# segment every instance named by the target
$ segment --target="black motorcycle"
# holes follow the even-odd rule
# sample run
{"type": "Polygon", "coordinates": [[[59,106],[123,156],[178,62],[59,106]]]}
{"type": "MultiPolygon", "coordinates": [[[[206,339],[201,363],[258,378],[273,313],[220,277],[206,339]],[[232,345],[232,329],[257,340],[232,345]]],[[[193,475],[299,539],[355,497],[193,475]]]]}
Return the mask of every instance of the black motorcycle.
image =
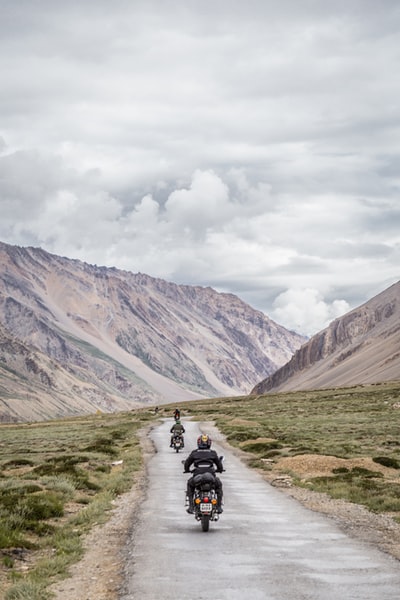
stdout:
{"type": "MultiPolygon", "coordinates": [[[[217,503],[218,505],[217,494],[215,488],[215,473],[210,472],[206,472],[194,476],[194,483],[195,487],[194,496],[194,515],[197,521],[200,521],[202,529],[205,532],[209,531],[209,527],[210,521],[219,521],[220,514],[217,511],[217,503]]],[[[223,460],[222,455],[219,459],[223,460]]],[[[189,501],[187,497],[187,505],[189,501]]]]}
{"type": "Polygon", "coordinates": [[[178,434],[174,436],[172,440],[172,446],[177,453],[182,449],[184,448],[184,439],[182,434],[178,434]]]}

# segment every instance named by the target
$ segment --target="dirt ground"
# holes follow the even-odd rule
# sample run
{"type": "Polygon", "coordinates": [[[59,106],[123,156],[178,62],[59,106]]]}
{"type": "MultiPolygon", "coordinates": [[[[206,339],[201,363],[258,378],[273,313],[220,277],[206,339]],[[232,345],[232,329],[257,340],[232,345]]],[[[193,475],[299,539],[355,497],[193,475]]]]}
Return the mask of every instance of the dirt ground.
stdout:
{"type": "MultiPolygon", "coordinates": [[[[86,552],[83,559],[70,569],[71,577],[60,582],[51,588],[57,600],[70,600],[75,597],[81,600],[117,600],[122,592],[126,542],[134,527],[136,511],[139,503],[145,494],[146,477],[145,470],[131,491],[120,497],[115,503],[111,518],[104,526],[95,528],[87,537],[85,542],[86,552]]],[[[274,465],[271,471],[260,471],[266,480],[297,500],[303,505],[311,510],[324,514],[333,519],[346,534],[376,547],[400,560],[400,525],[393,521],[389,516],[373,514],[361,506],[340,500],[332,500],[328,496],[291,485],[290,477],[281,474],[282,468],[291,470],[301,477],[312,474],[324,474],[341,465],[342,459],[312,455],[303,455],[286,459],[278,465],[274,465]]],[[[142,436],[142,442],[145,452],[145,458],[151,456],[153,450],[148,437],[142,436]]],[[[369,468],[368,460],[360,459],[349,466],[362,466],[369,468]]],[[[230,450],[245,461],[248,455],[229,446],[230,450]]],[[[217,432],[218,442],[223,447],[226,443],[217,432]]],[[[379,467],[374,463],[375,470],[379,467]]]]}

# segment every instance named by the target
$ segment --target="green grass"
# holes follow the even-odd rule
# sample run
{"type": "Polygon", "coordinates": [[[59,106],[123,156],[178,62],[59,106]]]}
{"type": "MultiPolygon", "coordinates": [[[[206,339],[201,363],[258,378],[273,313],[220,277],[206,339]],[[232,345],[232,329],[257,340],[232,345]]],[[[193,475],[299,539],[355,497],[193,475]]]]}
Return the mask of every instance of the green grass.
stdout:
{"type": "Polygon", "coordinates": [[[137,432],[153,417],[153,413],[143,409],[135,412],[107,415],[103,414],[39,423],[0,426],[0,587],[6,590],[4,598],[38,599],[43,600],[50,597],[47,588],[53,581],[67,575],[69,566],[81,558],[83,552],[81,538],[95,523],[105,522],[109,516],[113,499],[131,488],[142,465],[142,457],[137,432]],[[70,503],[82,506],[78,513],[67,510],[70,503]],[[31,568],[27,571],[20,569],[28,557],[31,568]],[[113,462],[124,461],[116,467],[113,462]],[[17,559],[18,555],[23,556],[23,561],[17,559]]]}
{"type": "Polygon", "coordinates": [[[313,489],[320,492],[324,492],[335,498],[343,498],[351,502],[364,505],[370,510],[376,512],[385,512],[400,513],[400,481],[388,483],[380,473],[354,468],[346,473],[338,473],[333,476],[321,477],[317,477],[313,479],[313,489]]]}

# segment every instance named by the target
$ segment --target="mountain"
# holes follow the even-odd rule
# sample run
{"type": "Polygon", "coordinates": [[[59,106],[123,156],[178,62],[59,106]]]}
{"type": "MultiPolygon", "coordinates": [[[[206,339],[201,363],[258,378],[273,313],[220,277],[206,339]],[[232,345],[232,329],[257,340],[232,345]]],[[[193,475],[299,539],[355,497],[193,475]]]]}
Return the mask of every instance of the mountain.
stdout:
{"type": "Polygon", "coordinates": [[[250,394],[261,394],[271,391],[287,391],[349,386],[359,384],[368,384],[400,379],[400,281],[366,303],[334,321],[325,329],[314,336],[298,350],[288,362],[253,388],[250,394]]]}
{"type": "Polygon", "coordinates": [[[280,326],[233,295],[220,293],[208,287],[178,285],[148,276],[94,265],[50,254],[39,248],[11,246],[0,242],[0,417],[4,420],[32,420],[89,412],[123,410],[146,404],[151,405],[207,397],[247,394],[253,383],[286,363],[306,339],[280,326]]]}
{"type": "Polygon", "coordinates": [[[66,368],[62,367],[60,363],[51,359],[45,354],[18,340],[12,336],[0,325],[0,422],[13,422],[39,420],[44,420],[49,418],[88,413],[93,413],[99,410],[106,412],[113,410],[117,407],[121,410],[129,410],[138,405],[113,395],[112,390],[106,391],[105,386],[98,386],[81,380],[66,368]]]}

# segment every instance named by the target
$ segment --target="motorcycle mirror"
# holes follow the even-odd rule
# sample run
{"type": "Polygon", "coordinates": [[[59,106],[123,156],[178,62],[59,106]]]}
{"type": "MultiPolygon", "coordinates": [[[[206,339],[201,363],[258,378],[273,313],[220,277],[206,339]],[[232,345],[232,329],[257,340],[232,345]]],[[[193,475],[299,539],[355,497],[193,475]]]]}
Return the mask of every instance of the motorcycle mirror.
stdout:
{"type": "Polygon", "coordinates": [[[224,460],[224,456],[222,455],[218,458],[222,461],[224,460]]]}

